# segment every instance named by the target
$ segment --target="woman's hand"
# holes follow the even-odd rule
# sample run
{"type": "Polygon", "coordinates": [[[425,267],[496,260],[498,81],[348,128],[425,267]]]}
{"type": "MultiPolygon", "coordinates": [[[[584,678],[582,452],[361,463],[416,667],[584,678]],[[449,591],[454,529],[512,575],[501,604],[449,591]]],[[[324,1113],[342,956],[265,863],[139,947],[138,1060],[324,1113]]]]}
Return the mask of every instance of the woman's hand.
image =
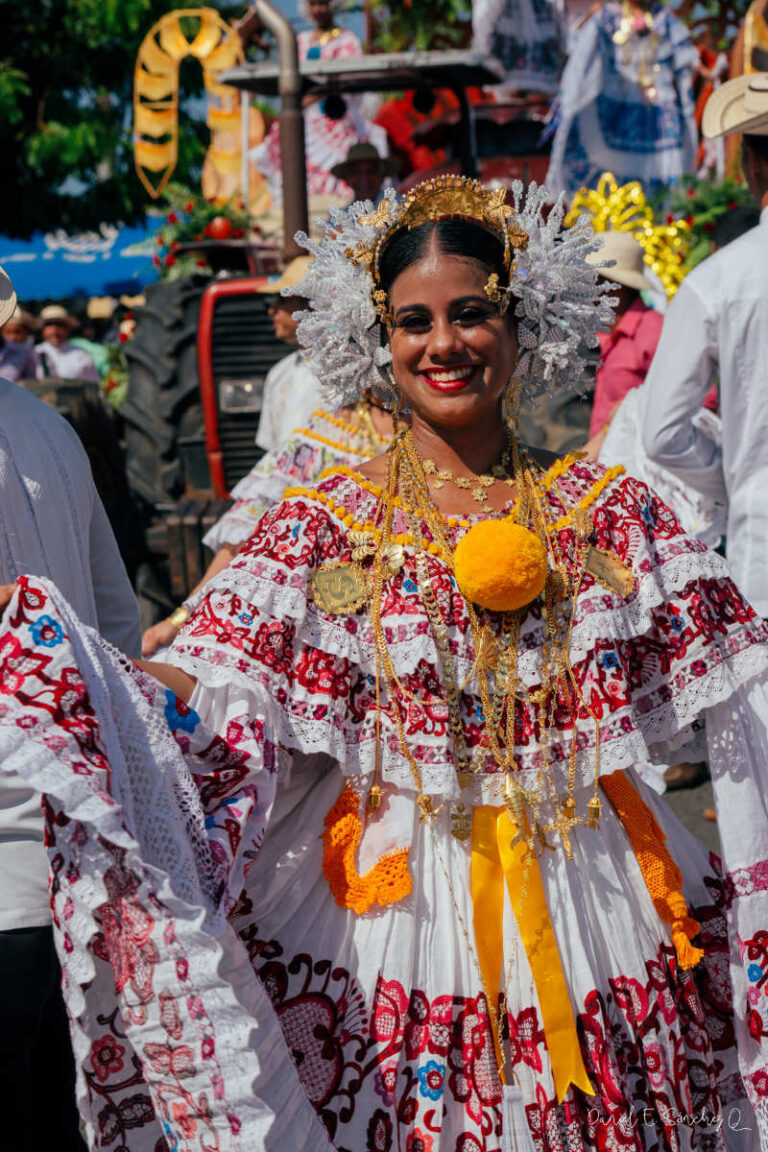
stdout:
{"type": "Polygon", "coordinates": [[[173,643],[179,628],[170,618],[166,618],[145,630],[142,637],[142,655],[148,658],[160,648],[173,643]]]}
{"type": "Polygon", "coordinates": [[[607,435],[609,425],[606,424],[603,428],[584,445],[583,451],[587,460],[593,463],[597,461],[607,435]]]}

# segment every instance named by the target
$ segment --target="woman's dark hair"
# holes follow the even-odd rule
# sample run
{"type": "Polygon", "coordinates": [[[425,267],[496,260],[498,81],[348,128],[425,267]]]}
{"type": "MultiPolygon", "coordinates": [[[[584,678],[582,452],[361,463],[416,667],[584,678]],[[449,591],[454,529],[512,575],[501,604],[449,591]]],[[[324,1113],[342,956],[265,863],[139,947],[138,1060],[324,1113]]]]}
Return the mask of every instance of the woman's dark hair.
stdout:
{"type": "Polygon", "coordinates": [[[444,254],[460,256],[477,260],[489,273],[497,273],[501,287],[508,283],[508,274],[504,264],[504,251],[502,241],[478,223],[460,218],[445,218],[438,221],[431,221],[412,229],[404,228],[397,232],[386,246],[380,259],[379,270],[381,285],[388,294],[398,276],[425,256],[434,237],[439,251],[444,254]]]}

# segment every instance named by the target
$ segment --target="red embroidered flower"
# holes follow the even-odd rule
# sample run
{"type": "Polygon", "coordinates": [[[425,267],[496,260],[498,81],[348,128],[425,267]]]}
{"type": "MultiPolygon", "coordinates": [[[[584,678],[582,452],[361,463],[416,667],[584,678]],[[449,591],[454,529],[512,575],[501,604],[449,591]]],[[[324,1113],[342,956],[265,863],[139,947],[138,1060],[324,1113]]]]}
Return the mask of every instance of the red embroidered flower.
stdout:
{"type": "Polygon", "coordinates": [[[433,1152],[434,1146],[433,1137],[427,1133],[423,1132],[420,1128],[416,1128],[406,1139],[406,1147],[405,1152],[433,1152]]]}
{"type": "Polygon", "coordinates": [[[190,1114],[187,1104],[183,1101],[173,1101],[171,1104],[171,1114],[175,1123],[177,1124],[182,1134],[186,1139],[190,1139],[195,1136],[197,1129],[197,1125],[195,1120],[190,1114]]]}
{"type": "Polygon", "coordinates": [[[117,1043],[116,1039],[109,1035],[94,1039],[91,1048],[90,1059],[91,1065],[99,1081],[104,1084],[111,1076],[121,1072],[124,1065],[123,1057],[125,1053],[125,1048],[117,1043]]]}
{"type": "Polygon", "coordinates": [[[31,649],[24,648],[15,636],[8,632],[0,638],[0,693],[12,695],[20,690],[28,676],[39,676],[40,672],[50,663],[51,658],[35,652],[31,649]]]}

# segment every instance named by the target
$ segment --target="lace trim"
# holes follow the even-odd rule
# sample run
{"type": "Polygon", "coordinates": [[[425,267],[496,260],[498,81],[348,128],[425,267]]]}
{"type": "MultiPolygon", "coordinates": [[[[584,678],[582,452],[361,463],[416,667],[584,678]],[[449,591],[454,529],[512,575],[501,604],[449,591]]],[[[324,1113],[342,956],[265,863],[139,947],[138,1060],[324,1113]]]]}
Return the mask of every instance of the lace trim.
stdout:
{"type": "MultiPolygon", "coordinates": [[[[291,619],[297,626],[297,641],[305,641],[314,648],[345,659],[372,675],[374,668],[374,650],[365,608],[351,615],[326,616],[307,598],[308,568],[289,571],[255,554],[242,561],[237,561],[218,576],[215,584],[186,603],[193,611],[211,591],[217,597],[231,591],[255,605],[264,617],[280,620],[291,619]]],[[[596,585],[580,594],[572,633],[570,654],[573,665],[587,659],[601,640],[616,644],[642,636],[653,627],[653,611],[685,590],[696,579],[729,579],[729,569],[723,558],[708,552],[685,552],[674,555],[638,577],[637,593],[625,602],[596,585]]],[[[438,654],[425,612],[418,615],[388,616],[384,622],[388,645],[401,674],[411,674],[422,664],[438,667],[438,654]]],[[[526,683],[537,683],[543,622],[538,614],[531,613],[524,622],[520,639],[519,671],[526,683]]],[[[472,673],[475,653],[466,645],[466,629],[461,622],[448,627],[458,678],[463,681],[472,673]]],[[[194,636],[193,626],[187,625],[181,635],[194,636]]]]}
{"type": "MultiPolygon", "coordinates": [[[[184,1037],[197,1051],[184,1081],[185,1090],[198,1100],[203,1092],[209,1101],[211,1120],[221,1140],[233,1147],[231,1117],[240,1124],[241,1148],[261,1147],[266,1137],[290,1127],[291,1136],[305,1134],[309,1147],[331,1151],[303,1091],[268,997],[250,966],[242,944],[226,925],[224,903],[211,900],[218,872],[211,860],[199,795],[182,755],[152,698],[160,687],[83,626],[57,591],[44,580],[34,580],[49,596],[47,611],[60,617],[100,724],[100,735],[108,753],[109,781],[98,779],[103,773],[75,774],[67,748],[60,763],[54,750],[32,743],[30,732],[17,725],[15,712],[24,710],[16,697],[9,697],[9,710],[0,720],[3,768],[14,771],[47,797],[70,822],[56,825],[53,854],[60,855],[57,946],[62,960],[78,1077],[78,1102],[93,1148],[98,1143],[100,1100],[88,1090],[81,1068],[90,1064],[95,1014],[91,998],[98,995],[97,970],[92,951],[103,914],[111,899],[102,877],[116,864],[133,885],[133,906],[147,909],[157,958],[152,996],[135,1004],[129,985],[119,994],[127,1043],[133,1046],[144,1069],[152,1068],[147,1047],[168,1045],[157,989],[180,982],[186,993],[177,1003],[188,1004],[194,996],[198,1009],[183,1014],[184,1037]],[[294,1078],[293,1107],[276,1116],[255,1088],[279,1081],[294,1078]],[[262,1067],[253,1042],[257,1032],[269,1056],[269,1068],[262,1067]]],[[[164,1115],[165,1095],[154,1093],[152,1072],[147,1077],[157,1118],[164,1115]]],[[[113,980],[103,1004],[116,1001],[113,980]]],[[[8,610],[13,614],[18,604],[18,590],[8,610]]]]}
{"type": "MultiPolygon", "coordinates": [[[[373,770],[375,746],[373,711],[366,712],[356,729],[352,727],[346,701],[302,694],[294,685],[288,698],[281,688],[278,702],[274,686],[254,680],[253,669],[224,659],[224,652],[186,645],[177,650],[175,663],[197,678],[202,690],[235,692],[230,715],[237,716],[244,712],[261,717],[271,741],[289,750],[311,755],[328,754],[346,775],[367,779],[373,770]]],[[[700,677],[668,693],[662,702],[643,711],[644,697],[612,714],[608,723],[601,724],[600,769],[602,775],[645,761],[668,763],[672,754],[695,736],[703,711],[729,698],[739,686],[768,671],[768,646],[752,646],[726,657],[700,677]]],[[[456,780],[454,759],[449,736],[435,737],[421,734],[408,743],[420,766],[425,793],[462,797],[472,804],[502,802],[502,776],[489,771],[479,774],[473,786],[461,793],[456,780]]],[[[382,717],[382,771],[385,779],[407,793],[413,791],[413,776],[399,749],[394,727],[385,712],[382,717]]],[[[589,789],[594,779],[595,733],[592,720],[577,722],[576,787],[589,789]]],[[[533,785],[540,769],[541,751],[537,744],[515,748],[521,782],[533,785]]],[[[570,741],[549,746],[549,756],[555,772],[567,773],[570,741]]]]}
{"type": "Polygon", "coordinates": [[[768,860],[761,860],[748,867],[740,868],[726,874],[723,883],[723,898],[726,909],[730,909],[736,899],[768,891],[768,860]]]}

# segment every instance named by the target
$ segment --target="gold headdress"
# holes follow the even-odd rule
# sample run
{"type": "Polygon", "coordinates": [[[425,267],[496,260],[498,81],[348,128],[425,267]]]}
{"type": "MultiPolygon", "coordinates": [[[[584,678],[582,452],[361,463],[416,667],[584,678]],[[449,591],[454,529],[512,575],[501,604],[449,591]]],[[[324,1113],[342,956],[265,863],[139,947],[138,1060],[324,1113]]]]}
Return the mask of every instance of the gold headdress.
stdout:
{"type": "MultiPolygon", "coordinates": [[[[375,228],[374,238],[347,251],[348,258],[368,271],[373,284],[373,298],[379,318],[386,321],[388,315],[386,294],[380,282],[380,262],[383,251],[395,234],[404,229],[413,229],[426,223],[451,218],[470,219],[499,238],[504,248],[504,265],[509,273],[513,265],[515,251],[524,251],[528,243],[528,234],[518,222],[514,209],[506,204],[506,188],[491,189],[472,179],[455,175],[446,175],[422,182],[399,203],[385,196],[375,212],[358,217],[360,225],[375,228]]],[[[492,274],[486,287],[487,296],[505,312],[509,300],[508,294],[498,285],[498,274],[492,274]]]]}

